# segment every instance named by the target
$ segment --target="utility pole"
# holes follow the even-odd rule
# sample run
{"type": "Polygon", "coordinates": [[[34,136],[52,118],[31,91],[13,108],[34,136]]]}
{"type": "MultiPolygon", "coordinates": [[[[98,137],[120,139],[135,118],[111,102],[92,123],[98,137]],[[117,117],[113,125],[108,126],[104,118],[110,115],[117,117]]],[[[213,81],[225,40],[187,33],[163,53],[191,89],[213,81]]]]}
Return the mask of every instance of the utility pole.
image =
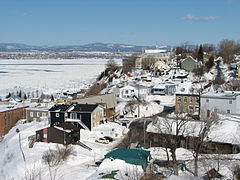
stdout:
{"type": "Polygon", "coordinates": [[[144,150],[146,147],[146,137],[145,139],[146,133],[146,118],[144,116],[144,150]]]}
{"type": "Polygon", "coordinates": [[[17,127],[16,131],[19,135],[19,145],[23,158],[24,162],[26,162],[25,157],[23,150],[21,146],[21,140],[20,131],[17,127]]]}
{"type": "Polygon", "coordinates": [[[138,100],[137,98],[138,104],[138,118],[140,118],[140,105],[139,98],[140,100],[139,93],[139,83],[138,86],[138,100]]]}

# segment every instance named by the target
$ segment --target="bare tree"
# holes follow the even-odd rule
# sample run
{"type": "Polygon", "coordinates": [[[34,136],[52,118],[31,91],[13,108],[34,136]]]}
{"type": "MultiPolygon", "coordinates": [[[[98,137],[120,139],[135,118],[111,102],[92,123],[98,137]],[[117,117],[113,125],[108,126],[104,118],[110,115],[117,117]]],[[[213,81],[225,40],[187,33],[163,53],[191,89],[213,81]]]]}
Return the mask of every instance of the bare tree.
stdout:
{"type": "Polygon", "coordinates": [[[236,43],[234,40],[223,39],[225,40],[222,40],[219,44],[219,54],[223,59],[224,63],[230,64],[234,59],[234,55],[240,53],[240,45],[237,41],[236,43]]]}
{"type": "Polygon", "coordinates": [[[108,69],[112,71],[115,71],[118,67],[118,65],[115,60],[111,59],[109,59],[105,65],[106,69],[108,69]]]}
{"type": "Polygon", "coordinates": [[[152,64],[153,66],[156,61],[156,59],[152,56],[147,56],[147,57],[142,59],[142,69],[146,70],[150,70],[152,66],[152,64]]]}
{"type": "Polygon", "coordinates": [[[204,111],[201,111],[201,115],[200,122],[191,123],[191,126],[189,126],[190,131],[188,135],[190,141],[189,143],[191,144],[190,147],[192,149],[192,153],[194,158],[194,176],[198,176],[198,166],[199,156],[202,151],[202,149],[209,134],[212,126],[218,122],[219,120],[219,119],[216,113],[212,113],[210,117],[210,118],[205,119],[204,111]],[[193,138],[190,137],[195,137],[193,138]]]}
{"type": "Polygon", "coordinates": [[[240,80],[238,79],[232,79],[228,81],[229,82],[224,83],[223,87],[225,90],[232,91],[240,91],[240,80]]]}
{"type": "Polygon", "coordinates": [[[166,117],[164,118],[157,118],[157,121],[154,126],[158,129],[159,132],[162,136],[164,142],[166,142],[168,143],[163,145],[166,145],[164,146],[170,149],[173,165],[174,174],[178,176],[178,165],[176,153],[177,148],[179,148],[181,143],[181,138],[185,132],[186,130],[186,124],[187,122],[185,118],[185,115],[181,114],[176,114],[175,117],[170,119],[166,117]]]}
{"type": "Polygon", "coordinates": [[[122,60],[122,64],[123,68],[122,66],[123,73],[133,72],[131,71],[135,69],[136,59],[138,58],[138,54],[136,53],[135,53],[133,54],[129,57],[126,58],[122,60]]]}

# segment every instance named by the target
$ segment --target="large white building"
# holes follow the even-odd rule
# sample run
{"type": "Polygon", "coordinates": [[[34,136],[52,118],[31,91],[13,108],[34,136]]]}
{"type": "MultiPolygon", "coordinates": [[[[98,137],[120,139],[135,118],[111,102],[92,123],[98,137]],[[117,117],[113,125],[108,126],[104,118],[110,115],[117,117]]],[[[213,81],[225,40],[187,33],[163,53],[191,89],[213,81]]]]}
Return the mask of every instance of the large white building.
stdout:
{"type": "Polygon", "coordinates": [[[200,100],[201,112],[203,113],[205,112],[207,117],[211,117],[210,116],[213,111],[221,113],[231,114],[236,115],[240,115],[240,92],[238,91],[226,91],[224,92],[209,92],[202,94],[200,100]]]}

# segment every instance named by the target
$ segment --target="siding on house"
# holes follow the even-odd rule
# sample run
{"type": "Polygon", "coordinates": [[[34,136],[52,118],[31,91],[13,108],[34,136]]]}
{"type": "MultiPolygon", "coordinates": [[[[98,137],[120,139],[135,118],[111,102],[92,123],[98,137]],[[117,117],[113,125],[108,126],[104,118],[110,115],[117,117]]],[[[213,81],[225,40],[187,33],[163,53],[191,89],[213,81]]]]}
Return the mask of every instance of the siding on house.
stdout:
{"type": "Polygon", "coordinates": [[[200,99],[199,95],[193,94],[176,94],[175,105],[175,111],[178,113],[187,113],[192,114],[196,113],[199,114],[200,99]]]}
{"type": "Polygon", "coordinates": [[[27,122],[38,121],[42,121],[42,120],[47,118],[49,117],[49,113],[47,109],[33,108],[27,108],[26,111],[27,122]]]}
{"type": "Polygon", "coordinates": [[[0,111],[0,136],[3,136],[8,133],[11,128],[16,124],[18,120],[27,118],[26,117],[26,108],[28,107],[17,107],[7,108],[11,106],[6,106],[6,108],[2,108],[4,109],[0,111]]]}
{"type": "Polygon", "coordinates": [[[223,92],[211,92],[205,93],[201,95],[201,109],[204,110],[208,117],[211,113],[211,112],[216,111],[220,113],[234,114],[239,115],[240,113],[240,92],[235,91],[227,91],[223,92]]]}
{"type": "Polygon", "coordinates": [[[187,59],[182,60],[181,64],[181,68],[189,72],[192,72],[197,66],[197,61],[190,56],[186,58],[187,59]]]}

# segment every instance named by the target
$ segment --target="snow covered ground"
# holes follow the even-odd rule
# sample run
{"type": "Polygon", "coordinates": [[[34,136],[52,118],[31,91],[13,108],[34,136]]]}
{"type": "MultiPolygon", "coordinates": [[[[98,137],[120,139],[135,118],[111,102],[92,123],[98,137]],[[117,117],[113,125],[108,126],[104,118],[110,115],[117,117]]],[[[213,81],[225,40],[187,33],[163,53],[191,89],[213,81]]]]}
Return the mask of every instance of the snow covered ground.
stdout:
{"type": "MultiPolygon", "coordinates": [[[[19,124],[10,130],[11,131],[7,134],[2,142],[0,142],[0,150],[1,154],[0,159],[0,179],[22,179],[29,173],[33,172],[37,173],[41,171],[42,178],[47,180],[50,179],[49,173],[48,166],[42,162],[42,156],[44,152],[50,149],[56,149],[56,143],[48,143],[38,142],[34,144],[33,148],[28,148],[28,136],[34,135],[35,131],[47,126],[47,122],[33,122],[31,123],[23,124],[19,124]],[[24,162],[23,157],[20,150],[19,143],[19,134],[16,133],[17,127],[20,131],[21,139],[21,143],[24,154],[26,158],[26,162],[24,162]]],[[[126,128],[116,123],[107,123],[95,128],[91,131],[81,130],[81,142],[82,142],[94,150],[90,151],[78,145],[73,145],[73,149],[76,155],[72,156],[57,167],[54,167],[52,171],[56,171],[56,177],[68,180],[69,179],[86,179],[97,171],[97,167],[95,166],[95,162],[102,159],[106,153],[112,150],[119,142],[123,138],[126,128]],[[112,135],[114,141],[107,144],[103,144],[95,142],[95,140],[106,135],[112,135]]]]}
{"type": "MultiPolygon", "coordinates": [[[[106,59],[76,59],[72,60],[58,59],[60,60],[52,59],[47,60],[0,60],[0,96],[4,96],[10,91],[15,88],[19,87],[26,90],[36,89],[40,89],[51,92],[57,89],[74,88],[78,88],[87,83],[93,80],[105,69],[105,65],[108,60],[106,59]]],[[[114,60],[119,64],[121,64],[121,59],[114,60]]]]}

